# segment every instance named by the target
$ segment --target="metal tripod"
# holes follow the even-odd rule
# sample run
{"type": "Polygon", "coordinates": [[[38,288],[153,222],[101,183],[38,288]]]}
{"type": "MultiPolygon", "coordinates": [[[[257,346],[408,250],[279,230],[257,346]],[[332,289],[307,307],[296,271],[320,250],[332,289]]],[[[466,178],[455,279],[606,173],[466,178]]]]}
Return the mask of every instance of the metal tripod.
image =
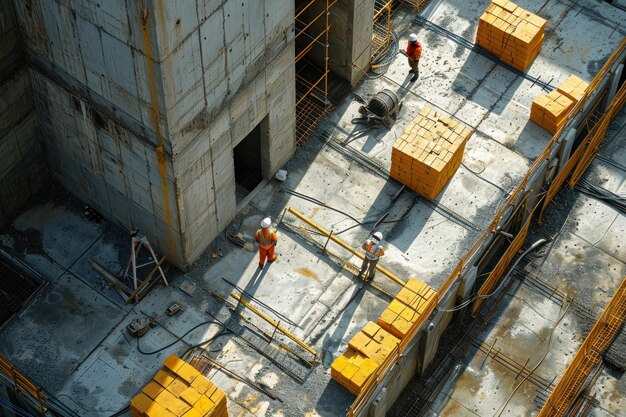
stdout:
{"type": "Polygon", "coordinates": [[[124,274],[125,279],[132,280],[135,291],[138,287],[137,278],[137,269],[150,265],[156,264],[160,275],[165,285],[167,286],[168,282],[163,270],[158,262],[156,255],[148,240],[144,235],[140,234],[138,230],[134,230],[129,233],[132,239],[131,244],[131,252],[130,259],[124,274]],[[153,260],[137,266],[137,256],[142,247],[145,247],[149,252],[153,260]],[[129,272],[132,266],[132,276],[129,272]]]}

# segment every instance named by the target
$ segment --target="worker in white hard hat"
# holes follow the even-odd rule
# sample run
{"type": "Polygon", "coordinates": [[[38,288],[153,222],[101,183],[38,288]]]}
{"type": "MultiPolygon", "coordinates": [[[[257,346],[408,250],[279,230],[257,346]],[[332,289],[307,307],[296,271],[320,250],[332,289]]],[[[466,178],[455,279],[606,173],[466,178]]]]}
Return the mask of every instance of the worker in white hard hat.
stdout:
{"type": "Polygon", "coordinates": [[[261,229],[256,230],[255,239],[259,244],[259,268],[264,268],[265,263],[267,257],[268,262],[272,262],[277,259],[274,252],[277,241],[277,235],[275,231],[270,228],[271,224],[271,218],[267,217],[262,220],[261,225],[261,229]]]}
{"type": "Polygon", "coordinates": [[[359,273],[357,278],[362,278],[366,281],[373,279],[376,270],[376,266],[379,260],[384,254],[382,243],[383,236],[381,232],[375,232],[370,238],[363,243],[361,247],[365,250],[365,256],[359,273]]]}
{"type": "Polygon", "coordinates": [[[416,33],[411,33],[409,36],[409,40],[407,45],[406,54],[408,58],[408,62],[410,67],[411,68],[409,72],[414,74],[410,81],[412,82],[416,81],[419,77],[419,61],[421,57],[422,49],[422,45],[418,42],[416,33]]]}

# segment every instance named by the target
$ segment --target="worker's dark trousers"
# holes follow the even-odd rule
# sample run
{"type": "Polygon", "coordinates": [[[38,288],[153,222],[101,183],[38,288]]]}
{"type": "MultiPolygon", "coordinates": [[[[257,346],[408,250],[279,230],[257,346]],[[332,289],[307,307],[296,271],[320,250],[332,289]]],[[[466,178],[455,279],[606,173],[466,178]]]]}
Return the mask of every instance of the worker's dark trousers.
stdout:
{"type": "Polygon", "coordinates": [[[410,67],[413,71],[416,77],[419,77],[419,60],[413,60],[410,58],[408,58],[408,62],[410,67]]]}
{"type": "Polygon", "coordinates": [[[365,257],[363,261],[361,269],[358,276],[360,278],[365,277],[364,279],[367,281],[373,279],[375,274],[377,262],[378,262],[378,259],[372,260],[366,257],[365,257]]]}

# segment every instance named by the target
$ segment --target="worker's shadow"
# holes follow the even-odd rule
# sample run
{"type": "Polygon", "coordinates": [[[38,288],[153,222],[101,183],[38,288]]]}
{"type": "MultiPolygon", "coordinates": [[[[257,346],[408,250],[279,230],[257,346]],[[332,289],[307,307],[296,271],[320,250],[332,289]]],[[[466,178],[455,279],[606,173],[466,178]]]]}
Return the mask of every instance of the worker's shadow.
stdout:
{"type": "Polygon", "coordinates": [[[254,295],[261,284],[265,275],[266,275],[269,269],[272,265],[272,263],[267,262],[263,269],[256,268],[253,273],[252,277],[246,286],[245,289],[246,292],[251,295],[254,295]]]}

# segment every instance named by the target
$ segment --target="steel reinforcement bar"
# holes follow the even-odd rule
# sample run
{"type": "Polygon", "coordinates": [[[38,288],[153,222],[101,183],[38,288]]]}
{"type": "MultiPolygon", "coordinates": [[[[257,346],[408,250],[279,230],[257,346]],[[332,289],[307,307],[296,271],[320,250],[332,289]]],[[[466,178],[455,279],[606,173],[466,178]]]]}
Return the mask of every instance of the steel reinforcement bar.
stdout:
{"type": "Polygon", "coordinates": [[[608,305],[586,338],[539,413],[537,417],[556,417],[565,416],[574,404],[579,394],[585,385],[594,368],[603,361],[601,355],[607,350],[619,331],[626,317],[626,276],[608,305]]]}

